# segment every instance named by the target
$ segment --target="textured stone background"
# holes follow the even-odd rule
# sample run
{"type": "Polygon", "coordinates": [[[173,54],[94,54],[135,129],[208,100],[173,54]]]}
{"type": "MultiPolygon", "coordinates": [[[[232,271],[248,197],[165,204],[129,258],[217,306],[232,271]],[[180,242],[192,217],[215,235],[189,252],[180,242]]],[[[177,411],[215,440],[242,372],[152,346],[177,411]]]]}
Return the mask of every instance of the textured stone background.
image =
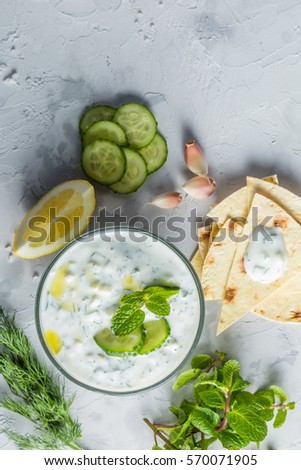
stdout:
{"type": "MultiPolygon", "coordinates": [[[[187,217],[194,208],[199,217],[205,215],[211,203],[242,185],[246,174],[261,176],[277,172],[281,183],[300,194],[301,108],[301,4],[300,0],[155,0],[151,1],[125,0],[0,0],[0,35],[0,248],[0,302],[8,311],[16,311],[18,324],[24,327],[42,359],[47,361],[38,341],[34,323],[34,299],[40,276],[52,257],[31,261],[15,259],[11,253],[12,235],[26,210],[45,192],[59,182],[83,176],[79,165],[80,145],[78,130],[79,115],[86,106],[99,102],[117,105],[129,99],[145,102],[155,113],[161,132],[168,138],[169,158],[163,169],[151,176],[137,194],[127,197],[119,197],[101,188],[97,189],[98,207],[111,211],[118,206],[128,216],[139,214],[151,219],[163,213],[144,204],[155,194],[179,188],[188,176],[183,164],[183,144],[190,137],[196,137],[206,150],[212,175],[218,182],[218,191],[210,201],[196,203],[188,199],[174,212],[164,212],[169,217],[174,214],[187,217]]],[[[301,326],[274,324],[249,314],[217,339],[214,335],[220,306],[208,303],[204,330],[198,350],[203,351],[226,350],[229,356],[241,360],[243,373],[257,388],[275,382],[284,387],[297,404],[297,410],[289,414],[286,426],[276,431],[272,429],[263,447],[281,449],[301,449],[301,326]]],[[[77,394],[73,410],[83,424],[83,445],[90,449],[146,449],[152,447],[152,436],[141,421],[144,416],[157,420],[170,418],[166,411],[171,401],[181,398],[172,396],[170,383],[150,393],[128,398],[116,398],[85,391],[67,381],[67,390],[77,394]]],[[[190,257],[197,244],[188,234],[185,240],[177,244],[190,257]]],[[[7,449],[14,447],[0,434],[0,448],[7,449]]],[[[26,430],[26,424],[7,416],[11,424],[26,430]]],[[[0,381],[0,394],[6,390],[4,383],[0,381]]],[[[160,234],[170,235],[163,225],[160,234]]],[[[183,224],[189,233],[189,222],[183,224]]]]}

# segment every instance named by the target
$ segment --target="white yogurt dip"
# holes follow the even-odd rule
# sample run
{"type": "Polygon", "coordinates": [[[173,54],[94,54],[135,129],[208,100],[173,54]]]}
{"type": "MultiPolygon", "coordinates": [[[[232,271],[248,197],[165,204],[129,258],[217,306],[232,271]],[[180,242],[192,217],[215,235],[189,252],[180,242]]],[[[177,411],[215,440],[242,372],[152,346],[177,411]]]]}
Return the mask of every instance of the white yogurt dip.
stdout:
{"type": "MultiPolygon", "coordinates": [[[[177,253],[164,243],[148,235],[123,229],[115,236],[113,231],[109,231],[105,234],[94,234],[92,239],[72,244],[56,261],[48,273],[42,288],[39,302],[40,322],[42,333],[51,330],[59,334],[62,345],[60,351],[54,356],[55,360],[70,376],[87,385],[100,390],[112,392],[131,392],[151,386],[170,375],[184,360],[200,333],[201,302],[197,285],[191,271],[177,253]],[[134,290],[152,285],[162,285],[167,284],[180,287],[179,293],[169,299],[171,311],[167,319],[170,326],[170,336],[162,346],[148,354],[124,357],[116,357],[108,355],[95,343],[94,336],[100,330],[111,327],[111,320],[123,295],[130,292],[129,288],[134,290]],[[143,241],[137,241],[138,235],[144,237],[143,241]],[[124,241],[120,241],[121,235],[124,241]]],[[[147,311],[145,321],[156,319],[154,315],[147,311]]]]}
{"type": "Polygon", "coordinates": [[[283,275],[288,261],[288,255],[283,238],[281,228],[279,227],[272,227],[270,228],[259,226],[253,230],[249,244],[244,257],[244,266],[247,273],[251,279],[259,283],[266,284],[274,282],[283,275]]]}

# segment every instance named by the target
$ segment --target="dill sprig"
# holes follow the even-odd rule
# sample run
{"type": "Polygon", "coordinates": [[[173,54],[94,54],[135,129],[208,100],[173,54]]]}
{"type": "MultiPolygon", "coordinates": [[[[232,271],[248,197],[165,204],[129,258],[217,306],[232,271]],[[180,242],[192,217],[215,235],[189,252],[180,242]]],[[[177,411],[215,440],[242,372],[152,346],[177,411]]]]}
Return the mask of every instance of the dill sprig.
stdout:
{"type": "Polygon", "coordinates": [[[35,425],[35,434],[22,435],[8,428],[2,431],[21,449],[82,449],[77,440],[81,438],[81,425],[71,417],[70,410],[74,397],[66,399],[64,386],[58,383],[38,359],[27,337],[15,324],[14,317],[8,316],[0,307],[0,372],[11,390],[15,397],[6,396],[0,400],[1,407],[25,417],[35,425]]]}

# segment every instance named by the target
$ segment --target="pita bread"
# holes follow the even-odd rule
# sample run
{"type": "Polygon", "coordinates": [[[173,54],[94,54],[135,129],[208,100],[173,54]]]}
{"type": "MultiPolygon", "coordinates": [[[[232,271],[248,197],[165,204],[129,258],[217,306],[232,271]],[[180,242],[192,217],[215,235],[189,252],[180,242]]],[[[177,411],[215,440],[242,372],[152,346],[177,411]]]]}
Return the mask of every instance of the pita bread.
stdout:
{"type": "Polygon", "coordinates": [[[208,214],[208,218],[212,218],[222,227],[228,218],[246,218],[249,212],[250,204],[248,201],[248,190],[250,192],[250,187],[254,188],[253,196],[254,196],[258,182],[266,181],[270,183],[270,185],[278,185],[278,180],[277,175],[274,175],[263,178],[263,180],[256,178],[249,181],[249,187],[247,190],[247,186],[242,187],[224,199],[210,210],[208,214]]]}
{"type": "Polygon", "coordinates": [[[301,225],[301,198],[295,194],[285,188],[267,181],[252,177],[247,176],[247,197],[249,205],[253,199],[255,193],[258,193],[270,199],[276,203],[285,210],[301,225]]]}
{"type": "Polygon", "coordinates": [[[207,254],[209,248],[211,237],[212,225],[208,226],[202,227],[198,229],[198,237],[199,241],[198,244],[198,248],[200,252],[203,262],[207,254]]]}
{"type": "Polygon", "coordinates": [[[198,231],[198,236],[199,240],[198,244],[198,248],[191,260],[191,263],[195,270],[201,282],[203,265],[208,249],[210,241],[212,227],[211,225],[209,226],[201,227],[198,231]]]}
{"type": "Polygon", "coordinates": [[[298,274],[285,283],[274,293],[267,297],[261,302],[251,309],[252,311],[259,315],[260,315],[269,320],[284,322],[301,323],[301,289],[300,274],[298,274]]]}
{"type": "MultiPolygon", "coordinates": [[[[202,284],[205,300],[219,300],[223,299],[227,281],[236,248],[236,242],[232,242],[235,237],[233,231],[233,222],[231,227],[230,219],[236,219],[244,222],[249,212],[248,197],[253,189],[252,183],[249,188],[245,187],[238,190],[213,208],[209,214],[211,218],[213,213],[218,218],[219,222],[224,220],[224,215],[221,211],[225,211],[229,218],[225,220],[221,226],[216,221],[212,223],[212,229],[210,233],[209,245],[207,248],[207,254],[202,271],[202,284]],[[215,238],[223,239],[223,232],[225,238],[221,243],[211,244],[215,238]]],[[[278,184],[278,179],[276,174],[265,178],[265,181],[274,182],[270,184],[278,184]]],[[[237,236],[241,229],[236,225],[237,236]]],[[[256,182],[264,182],[255,178],[256,182]]]]}
{"type": "Polygon", "coordinates": [[[237,243],[237,247],[228,280],[223,299],[224,302],[218,325],[217,334],[219,334],[234,323],[256,305],[258,304],[278,289],[296,273],[301,269],[301,227],[291,215],[277,204],[264,196],[259,194],[255,194],[247,221],[242,232],[245,240],[237,243]],[[246,273],[243,262],[245,252],[250,240],[251,233],[255,227],[252,220],[255,210],[257,213],[257,221],[256,226],[261,224],[265,220],[267,216],[272,217],[266,225],[266,227],[281,226],[283,238],[288,254],[288,261],[286,269],[283,275],[277,281],[267,284],[263,284],[253,281],[246,273]]]}
{"type": "Polygon", "coordinates": [[[231,267],[236,247],[236,238],[239,233],[239,226],[230,219],[228,219],[220,229],[218,233],[214,238],[204,262],[202,274],[202,284],[205,300],[219,300],[223,299],[225,289],[229,272],[231,267]]]}

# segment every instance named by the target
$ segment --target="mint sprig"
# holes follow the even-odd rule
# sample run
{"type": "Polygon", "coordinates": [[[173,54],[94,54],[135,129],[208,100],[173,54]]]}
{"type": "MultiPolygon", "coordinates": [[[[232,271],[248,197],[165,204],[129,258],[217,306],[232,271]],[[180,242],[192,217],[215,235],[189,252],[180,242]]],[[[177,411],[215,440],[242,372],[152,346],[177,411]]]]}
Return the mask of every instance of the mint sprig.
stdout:
{"type": "Polygon", "coordinates": [[[138,308],[134,305],[129,304],[122,304],[117,310],[112,320],[112,327],[116,336],[126,336],[132,332],[144,322],[145,312],[138,308]]]}
{"type": "Polygon", "coordinates": [[[178,287],[161,286],[150,286],[141,291],[133,292],[125,295],[121,298],[119,306],[112,318],[112,329],[116,336],[126,336],[143,324],[145,317],[145,312],[141,309],[144,308],[158,316],[168,316],[171,310],[170,305],[167,299],[178,293],[179,289],[178,287]]]}
{"type": "Polygon", "coordinates": [[[253,393],[246,390],[251,384],[240,376],[240,365],[237,360],[225,360],[225,354],[217,351],[215,356],[203,354],[194,357],[191,362],[191,368],[179,375],[173,386],[173,390],[176,391],[189,384],[190,386],[189,400],[184,399],[179,406],[171,406],[170,411],[177,417],[177,422],[173,425],[152,424],[148,419],[144,419],[147,425],[153,430],[157,449],[183,449],[206,450],[214,442],[218,440],[225,448],[233,450],[241,449],[254,442],[257,446],[266,438],[268,430],[267,422],[273,420],[274,429],[284,424],[288,411],[294,409],[296,403],[288,401],[287,395],[283,389],[278,386],[274,385],[265,390],[260,390],[253,393]],[[164,442],[161,448],[158,443],[158,437],[164,442]]]}

